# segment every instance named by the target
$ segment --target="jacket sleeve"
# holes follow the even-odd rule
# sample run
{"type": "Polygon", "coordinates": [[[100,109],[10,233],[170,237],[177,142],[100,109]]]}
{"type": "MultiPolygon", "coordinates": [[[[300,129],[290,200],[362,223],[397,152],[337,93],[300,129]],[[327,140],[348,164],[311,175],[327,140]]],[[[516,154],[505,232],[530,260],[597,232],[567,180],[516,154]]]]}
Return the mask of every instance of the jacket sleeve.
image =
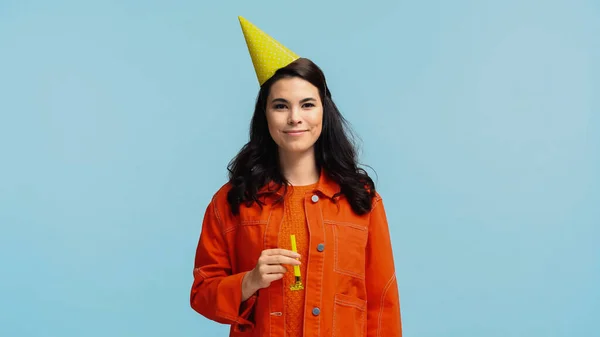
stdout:
{"type": "Polygon", "coordinates": [[[366,250],[366,277],[367,299],[367,337],[377,337],[381,336],[392,337],[402,337],[401,313],[399,299],[399,294],[395,270],[392,247],[386,213],[381,197],[377,195],[370,215],[369,232],[366,250]]]}
{"type": "Polygon", "coordinates": [[[190,301],[193,309],[204,317],[219,323],[232,325],[235,331],[243,331],[254,326],[251,316],[256,298],[256,294],[242,303],[242,281],[246,272],[232,274],[232,268],[228,254],[227,243],[224,236],[222,219],[216,206],[214,197],[206,209],[199,241],[196,250],[190,301]]]}

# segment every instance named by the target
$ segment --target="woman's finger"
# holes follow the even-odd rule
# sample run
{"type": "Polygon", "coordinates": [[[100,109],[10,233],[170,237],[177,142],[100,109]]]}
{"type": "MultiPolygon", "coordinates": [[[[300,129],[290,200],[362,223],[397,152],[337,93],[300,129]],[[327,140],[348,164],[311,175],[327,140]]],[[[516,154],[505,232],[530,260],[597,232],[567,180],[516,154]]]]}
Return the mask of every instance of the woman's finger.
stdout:
{"type": "Polygon", "coordinates": [[[290,250],[280,248],[276,248],[274,249],[268,249],[263,251],[262,254],[266,256],[270,256],[279,255],[287,256],[293,258],[299,258],[300,254],[296,252],[294,252],[290,250]]]}
{"type": "Polygon", "coordinates": [[[299,265],[302,263],[296,259],[287,256],[279,255],[272,255],[270,256],[266,256],[263,261],[266,264],[284,264],[295,265],[299,265]]]}
{"type": "Polygon", "coordinates": [[[273,274],[266,274],[264,277],[265,281],[270,283],[276,280],[283,278],[284,274],[282,273],[275,273],[273,274]]]}
{"type": "Polygon", "coordinates": [[[263,274],[270,274],[281,273],[285,273],[289,270],[287,268],[281,265],[275,264],[273,265],[264,265],[262,270],[261,270],[263,274]]]}

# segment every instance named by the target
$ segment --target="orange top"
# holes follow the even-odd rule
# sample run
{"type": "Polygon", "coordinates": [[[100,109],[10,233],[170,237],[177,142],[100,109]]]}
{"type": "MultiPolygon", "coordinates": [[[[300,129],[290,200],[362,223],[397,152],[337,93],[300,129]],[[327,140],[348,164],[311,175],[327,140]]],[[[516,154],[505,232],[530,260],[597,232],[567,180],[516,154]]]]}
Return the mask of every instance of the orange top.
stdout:
{"type": "Polygon", "coordinates": [[[230,337],[288,337],[287,327],[294,328],[299,320],[290,308],[294,306],[302,308],[302,334],[306,336],[379,337],[403,337],[398,286],[388,222],[382,198],[378,193],[371,202],[372,211],[361,215],[354,213],[346,195],[338,195],[341,187],[322,170],[318,184],[309,193],[303,192],[303,212],[293,213],[294,207],[286,208],[286,204],[295,205],[301,202],[291,202],[294,197],[283,203],[276,202],[282,196],[275,183],[265,184],[259,192],[277,191],[261,198],[262,204],[241,205],[239,214],[233,214],[226,196],[232,185],[226,183],[215,194],[207,206],[196,251],[190,297],[191,307],[203,316],[216,322],[230,325],[230,337]],[[265,249],[291,248],[288,226],[300,227],[296,221],[306,225],[307,231],[294,230],[304,267],[301,276],[304,289],[300,294],[305,300],[291,299],[298,294],[289,290],[290,278],[294,275],[292,267],[285,280],[278,280],[242,301],[242,283],[245,275],[253,269],[265,249]],[[288,223],[284,218],[292,220],[288,223]]]}
{"type": "MultiPolygon", "coordinates": [[[[291,246],[290,235],[295,235],[298,253],[303,257],[308,256],[308,232],[304,204],[304,200],[306,193],[310,192],[316,187],[316,183],[311,185],[288,187],[288,192],[285,197],[284,206],[284,213],[278,239],[279,247],[291,250],[291,246]]],[[[301,337],[303,329],[303,315],[305,294],[304,290],[297,290],[293,291],[289,289],[295,282],[295,278],[293,270],[293,266],[286,265],[288,271],[283,278],[284,286],[284,301],[285,305],[283,313],[285,321],[286,331],[286,336],[291,337],[301,337]]],[[[303,285],[305,284],[304,277],[306,273],[307,258],[301,259],[303,262],[300,266],[300,272],[303,285]]]]}

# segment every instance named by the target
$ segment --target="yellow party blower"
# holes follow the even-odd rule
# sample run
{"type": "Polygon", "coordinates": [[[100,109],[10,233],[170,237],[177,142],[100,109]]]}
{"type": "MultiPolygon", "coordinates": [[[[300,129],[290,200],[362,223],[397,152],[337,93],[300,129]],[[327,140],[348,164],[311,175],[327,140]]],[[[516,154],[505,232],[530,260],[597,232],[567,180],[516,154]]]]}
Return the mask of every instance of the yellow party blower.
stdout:
{"type": "MultiPolygon", "coordinates": [[[[301,281],[301,276],[300,269],[298,265],[293,265],[294,270],[295,280],[295,283],[290,286],[290,288],[293,291],[301,290],[304,289],[303,285],[301,281]]],[[[290,235],[291,243],[292,247],[292,251],[297,253],[297,249],[295,235],[290,235]]]]}

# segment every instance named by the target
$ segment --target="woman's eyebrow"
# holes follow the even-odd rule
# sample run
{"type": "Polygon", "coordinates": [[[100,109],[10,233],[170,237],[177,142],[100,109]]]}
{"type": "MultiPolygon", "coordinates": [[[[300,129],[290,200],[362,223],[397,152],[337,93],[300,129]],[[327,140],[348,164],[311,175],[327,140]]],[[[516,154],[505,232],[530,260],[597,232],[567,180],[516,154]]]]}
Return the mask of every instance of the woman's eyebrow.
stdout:
{"type": "MultiPolygon", "coordinates": [[[[271,101],[272,103],[277,102],[289,103],[290,102],[283,98],[276,98],[271,101]]],[[[300,103],[304,103],[310,101],[316,101],[316,99],[312,97],[308,97],[301,100],[300,103]]]]}

